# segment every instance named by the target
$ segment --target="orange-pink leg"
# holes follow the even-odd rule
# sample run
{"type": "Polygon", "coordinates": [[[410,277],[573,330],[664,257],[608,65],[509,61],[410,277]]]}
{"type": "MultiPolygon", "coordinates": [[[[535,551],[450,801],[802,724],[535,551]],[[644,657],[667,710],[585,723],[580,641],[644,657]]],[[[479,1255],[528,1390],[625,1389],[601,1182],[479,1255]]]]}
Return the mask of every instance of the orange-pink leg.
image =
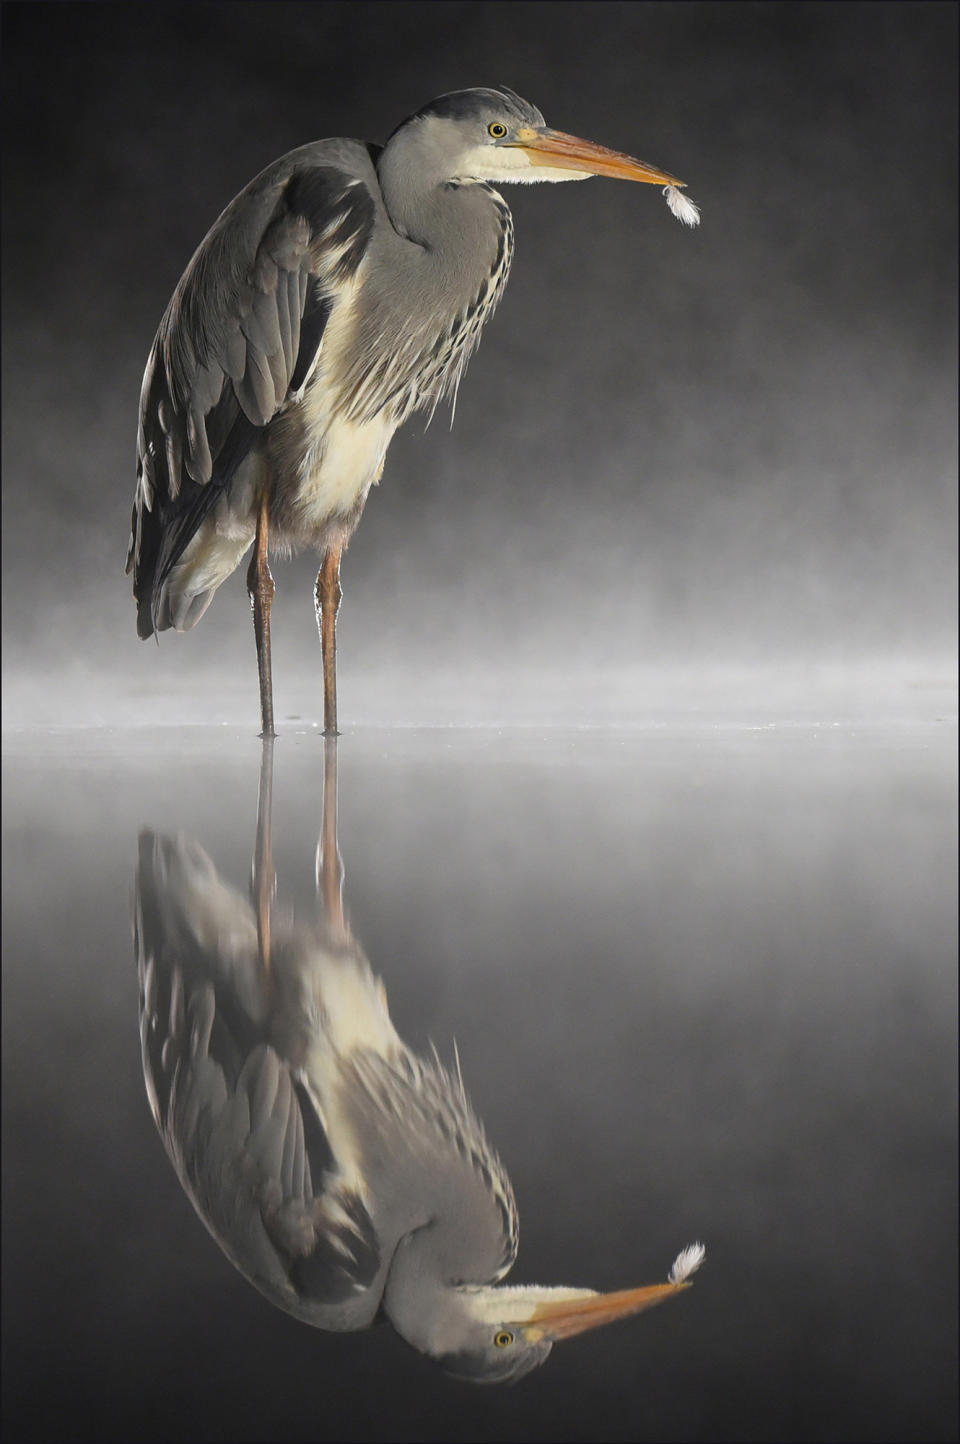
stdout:
{"type": "Polygon", "coordinates": [[[255,546],[247,574],[247,587],[253,612],[259,679],[262,728],[263,738],[275,736],[273,710],[270,632],[270,611],[275,592],[275,585],[268,563],[269,505],[269,487],[262,492],[258,511],[255,546]]]}
{"type": "Polygon", "coordinates": [[[324,706],[324,734],[328,737],[337,737],[336,654],[336,619],[342,597],[339,575],[342,543],[327,549],[317,577],[315,591],[316,612],[322,648],[324,706]]]}

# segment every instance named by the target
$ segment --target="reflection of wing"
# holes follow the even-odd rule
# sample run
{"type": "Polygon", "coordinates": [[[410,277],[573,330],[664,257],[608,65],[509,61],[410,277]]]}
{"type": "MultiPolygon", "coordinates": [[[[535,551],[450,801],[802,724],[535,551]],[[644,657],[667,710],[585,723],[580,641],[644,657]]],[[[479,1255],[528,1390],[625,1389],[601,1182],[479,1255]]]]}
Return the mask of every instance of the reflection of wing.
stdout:
{"type": "Polygon", "coordinates": [[[298,1068],[278,1051],[272,979],[260,968],[254,912],[246,900],[220,882],[208,857],[196,844],[143,832],[140,839],[136,905],[136,943],[141,985],[141,1035],[144,1072],[152,1110],[170,1157],[201,1218],[233,1262],[275,1303],[317,1324],[343,1329],[369,1324],[379,1304],[380,1249],[371,1219],[359,1194],[341,1182],[324,1126],[298,1068]]]}

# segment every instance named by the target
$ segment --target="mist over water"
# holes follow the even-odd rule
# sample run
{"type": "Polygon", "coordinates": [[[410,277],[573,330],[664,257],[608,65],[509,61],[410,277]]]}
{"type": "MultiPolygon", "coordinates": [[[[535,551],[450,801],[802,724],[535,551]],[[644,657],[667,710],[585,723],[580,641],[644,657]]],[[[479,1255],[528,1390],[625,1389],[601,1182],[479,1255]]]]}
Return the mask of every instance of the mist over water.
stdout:
{"type": "MultiPolygon", "coordinates": [[[[956,1437],[956,9],[937,5],[161,4],[138,6],[4,6],[3,1432],[13,1439],[951,1439],[956,1437]],[[345,561],[338,639],[340,836],[348,917],[411,1048],[460,1054],[467,1090],[515,1186],[522,1226],[515,1280],[614,1289],[661,1279],[680,1246],[702,1237],[709,1253],[693,1289],[653,1313],[563,1345],[516,1390],[470,1390],[439,1375],[384,1327],[353,1335],[316,1332],[268,1305],[221,1255],[184,1195],[149,1117],[141,1065],[131,903],[140,828],[196,841],[239,893],[251,877],[260,753],[254,644],[241,568],[192,634],[139,644],[123,560],[133,488],[137,399],[150,340],[183,267],[219,210],[264,164],[311,137],[342,134],[382,140],[405,114],[444,90],[502,82],[534,101],[552,125],[646,158],[685,179],[703,217],[695,233],[678,226],[655,188],[613,183],[507,188],[518,244],[506,296],[462,382],[454,427],[414,419],[396,438],[345,561]]],[[[323,778],[320,654],[312,601],[314,557],[274,565],[276,916],[313,917],[323,778]]]]}

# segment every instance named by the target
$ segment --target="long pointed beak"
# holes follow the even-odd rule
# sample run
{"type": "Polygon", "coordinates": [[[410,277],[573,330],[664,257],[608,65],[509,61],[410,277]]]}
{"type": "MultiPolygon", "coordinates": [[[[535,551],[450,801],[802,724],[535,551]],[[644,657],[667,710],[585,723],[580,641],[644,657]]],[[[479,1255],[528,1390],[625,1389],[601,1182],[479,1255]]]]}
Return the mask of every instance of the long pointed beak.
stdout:
{"type": "Polygon", "coordinates": [[[607,1293],[597,1293],[576,1299],[548,1300],[537,1305],[524,1327],[526,1334],[557,1341],[614,1322],[645,1310],[690,1287],[688,1282],[660,1284],[607,1293]]]}
{"type": "Polygon", "coordinates": [[[559,131],[529,127],[517,131],[515,145],[526,152],[534,164],[549,166],[647,183],[683,187],[685,183],[655,167],[627,155],[559,131]]]}

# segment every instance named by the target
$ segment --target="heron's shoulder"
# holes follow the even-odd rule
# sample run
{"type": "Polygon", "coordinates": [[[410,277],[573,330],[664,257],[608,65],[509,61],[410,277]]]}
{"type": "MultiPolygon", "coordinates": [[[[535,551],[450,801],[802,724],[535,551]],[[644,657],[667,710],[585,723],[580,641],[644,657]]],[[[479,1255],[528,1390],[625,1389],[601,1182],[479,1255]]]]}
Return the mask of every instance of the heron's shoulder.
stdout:
{"type": "Polygon", "coordinates": [[[314,233],[321,233],[335,215],[346,222],[347,229],[366,245],[382,203],[374,160],[379,147],[344,138],[310,142],[283,155],[255,175],[231,201],[212,226],[198,254],[203,254],[223,245],[236,248],[240,237],[249,250],[260,243],[269,227],[284,223],[284,216],[304,216],[314,233]]]}
{"type": "Polygon", "coordinates": [[[348,138],[333,138],[309,142],[288,152],[270,164],[254,178],[246,189],[250,191],[282,186],[298,174],[318,169],[336,171],[346,179],[360,181],[373,190],[380,192],[374,163],[382,147],[348,138]]]}

